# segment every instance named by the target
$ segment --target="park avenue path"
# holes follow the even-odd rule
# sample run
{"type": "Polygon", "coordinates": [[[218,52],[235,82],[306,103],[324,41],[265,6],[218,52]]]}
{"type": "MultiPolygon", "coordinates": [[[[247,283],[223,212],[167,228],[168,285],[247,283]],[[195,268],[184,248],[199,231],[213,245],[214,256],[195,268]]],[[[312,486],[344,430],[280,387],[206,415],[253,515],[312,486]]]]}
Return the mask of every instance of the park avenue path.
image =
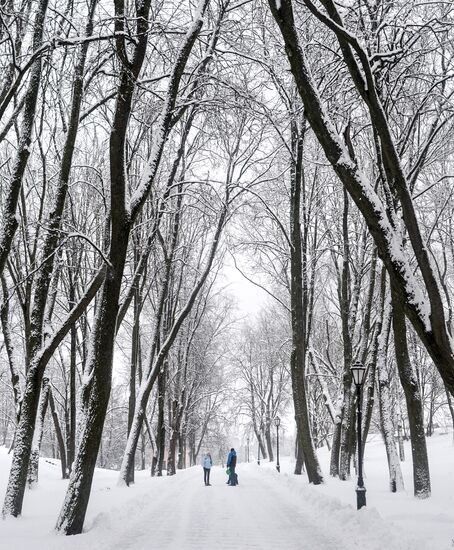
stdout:
{"type": "Polygon", "coordinates": [[[175,477],[159,480],[167,485],[166,490],[157,492],[142,509],[136,521],[130,523],[113,548],[120,550],[204,550],[346,550],[343,542],[327,529],[328,519],[321,517],[295,493],[282,484],[273,470],[240,464],[237,470],[239,474],[239,485],[235,487],[226,486],[226,475],[220,467],[213,467],[210,487],[204,487],[202,467],[179,473],[175,477]]]}
{"type": "MultiPolygon", "coordinates": [[[[226,486],[227,475],[221,466],[212,467],[211,486],[204,486],[202,469],[200,465],[180,471],[174,476],[150,477],[149,471],[136,472],[136,483],[130,487],[118,486],[118,471],[96,469],[83,534],[67,537],[55,533],[54,528],[67,486],[67,480],[61,480],[59,461],[41,458],[39,485],[26,493],[23,513],[20,518],[9,518],[0,524],[0,550],[322,550],[434,550],[381,518],[373,506],[357,511],[355,506],[354,483],[348,483],[353,501],[347,504],[326,491],[329,485],[315,487],[308,484],[306,475],[294,476],[288,458],[280,475],[271,463],[238,463],[239,486],[226,486]]],[[[5,490],[10,458],[4,449],[0,454],[0,492],[5,490]]]]}

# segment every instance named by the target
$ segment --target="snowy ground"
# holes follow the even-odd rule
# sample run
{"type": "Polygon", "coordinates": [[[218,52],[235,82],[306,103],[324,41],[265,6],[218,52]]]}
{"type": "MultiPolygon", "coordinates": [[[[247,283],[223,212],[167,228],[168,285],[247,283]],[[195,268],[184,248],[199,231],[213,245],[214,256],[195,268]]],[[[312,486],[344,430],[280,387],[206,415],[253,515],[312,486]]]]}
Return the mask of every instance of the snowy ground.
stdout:
{"type": "MultiPolygon", "coordinates": [[[[386,460],[383,447],[378,439],[368,442],[365,462],[366,466],[367,508],[357,512],[354,480],[343,482],[328,478],[323,487],[308,486],[305,476],[292,476],[290,459],[281,459],[281,474],[277,473],[272,464],[238,464],[240,486],[228,487],[222,467],[213,467],[211,487],[204,487],[201,467],[191,468],[172,477],[150,478],[148,472],[138,473],[135,486],[128,488],[117,488],[117,472],[97,470],[84,532],[81,536],[69,537],[54,534],[53,529],[67,484],[59,478],[59,465],[52,461],[40,460],[40,487],[26,493],[23,515],[18,519],[10,518],[0,523],[0,549],[21,550],[183,550],[191,549],[288,550],[446,550],[453,547],[454,531],[454,448],[451,435],[438,435],[429,440],[433,498],[420,502],[412,497],[410,448],[406,448],[408,460],[403,464],[407,490],[399,495],[387,492],[386,460]]],[[[5,451],[0,449],[0,496],[4,495],[10,460],[5,451]]],[[[326,474],[328,454],[322,450],[320,457],[326,474]]]]}

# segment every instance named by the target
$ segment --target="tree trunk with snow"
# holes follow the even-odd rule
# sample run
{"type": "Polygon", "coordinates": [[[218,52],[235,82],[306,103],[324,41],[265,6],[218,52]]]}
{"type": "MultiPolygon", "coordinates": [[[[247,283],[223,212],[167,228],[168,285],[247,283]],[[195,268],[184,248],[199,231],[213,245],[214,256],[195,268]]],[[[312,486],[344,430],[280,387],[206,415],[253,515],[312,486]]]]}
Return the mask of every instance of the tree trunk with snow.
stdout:
{"type": "Polygon", "coordinates": [[[183,408],[176,398],[172,403],[172,407],[171,430],[169,438],[169,444],[167,466],[167,475],[176,475],[176,456],[177,446],[180,436],[181,420],[183,416],[183,408]]]}
{"type": "Polygon", "coordinates": [[[157,377],[157,391],[158,411],[156,433],[157,457],[157,462],[155,474],[159,477],[162,476],[166,446],[166,436],[165,413],[165,404],[167,381],[167,359],[163,361],[163,365],[157,377]]]}
{"type": "Polygon", "coordinates": [[[379,312],[380,334],[378,338],[377,368],[378,372],[378,388],[380,419],[380,426],[386,451],[388,464],[390,489],[393,492],[404,490],[404,485],[395,438],[395,428],[393,420],[392,407],[392,402],[390,388],[390,382],[387,370],[388,344],[391,325],[391,320],[390,303],[386,301],[385,291],[386,287],[386,275],[384,269],[382,273],[381,294],[381,311],[379,312]]]}
{"type": "Polygon", "coordinates": [[[185,468],[186,466],[186,443],[184,435],[184,427],[182,427],[182,430],[178,437],[178,454],[177,469],[181,470],[185,468]]]}
{"type": "MultiPolygon", "coordinates": [[[[75,455],[76,443],[76,381],[77,369],[76,365],[77,361],[76,353],[77,335],[77,329],[75,324],[71,327],[70,336],[70,353],[69,376],[69,388],[68,386],[69,400],[67,430],[66,438],[67,440],[67,460],[68,472],[71,471],[75,455]]],[[[69,292],[70,304],[75,304],[75,292],[74,283],[71,278],[69,292]]]]}
{"type": "Polygon", "coordinates": [[[341,417],[339,414],[337,422],[334,423],[333,427],[333,431],[332,446],[330,456],[330,475],[334,477],[339,477],[339,462],[340,456],[341,434],[342,428],[341,417]]]}
{"type": "Polygon", "coordinates": [[[391,410],[391,403],[389,387],[389,380],[386,371],[386,366],[384,361],[380,358],[379,363],[379,403],[381,426],[381,430],[385,446],[388,461],[390,490],[393,492],[404,490],[403,478],[400,465],[399,457],[394,437],[395,429],[392,419],[391,410]]]}
{"type": "Polygon", "coordinates": [[[0,317],[2,329],[2,333],[10,370],[11,384],[13,391],[15,411],[15,417],[16,423],[19,421],[22,398],[22,391],[20,383],[20,379],[19,370],[16,363],[15,354],[15,348],[11,331],[9,311],[9,301],[10,297],[8,291],[6,283],[3,276],[1,276],[1,280],[3,297],[3,302],[0,306],[0,317]]]}
{"type": "Polygon", "coordinates": [[[265,437],[266,445],[268,452],[268,458],[269,462],[273,462],[274,461],[274,457],[273,448],[271,437],[271,431],[270,422],[267,422],[265,428],[265,437]]]}
{"type": "Polygon", "coordinates": [[[56,410],[55,403],[53,395],[52,387],[49,387],[49,405],[54,425],[59,450],[61,465],[62,479],[67,479],[69,475],[66,458],[66,450],[62,431],[57,411],[56,410]]]}
{"type": "Polygon", "coordinates": [[[431,494],[431,486],[426,442],[425,437],[423,407],[417,378],[408,353],[406,320],[404,314],[404,306],[400,295],[392,287],[392,316],[396,361],[400,379],[405,395],[410,430],[413,466],[414,496],[421,498],[428,498],[431,494]]]}
{"type": "MultiPolygon", "coordinates": [[[[138,36],[133,53],[133,61],[121,60],[123,68],[121,73],[116,105],[110,140],[111,218],[109,264],[98,305],[96,317],[91,337],[91,357],[83,387],[83,416],[80,428],[80,439],[66,496],[57,522],[56,529],[68,535],[81,533],[83,526],[88,502],[111,389],[113,350],[116,331],[116,322],[120,292],[133,216],[138,214],[138,208],[132,215],[126,203],[125,145],[133,94],[137,78],[139,77],[147,46],[148,14],[151,3],[147,0],[138,6],[136,24],[138,36]]],[[[125,53],[124,35],[125,21],[124,6],[121,1],[115,4],[116,13],[115,28],[119,35],[117,39],[117,52],[120,57],[125,53]]],[[[146,197],[139,197],[139,203],[146,197]]]]}
{"type": "Polygon", "coordinates": [[[350,368],[352,363],[352,347],[350,317],[351,298],[350,279],[350,251],[348,229],[349,199],[346,191],[344,189],[344,202],[342,228],[343,245],[342,270],[340,276],[340,284],[339,295],[342,329],[343,354],[342,399],[341,433],[339,463],[339,478],[346,481],[350,476],[350,467],[351,459],[354,453],[352,446],[352,435],[354,428],[355,416],[353,391],[352,386],[352,376],[350,368]]]}
{"type": "Polygon", "coordinates": [[[48,378],[43,378],[42,384],[41,395],[38,409],[38,413],[32,447],[27,478],[28,486],[31,488],[35,486],[38,482],[38,475],[40,450],[44,429],[44,422],[49,400],[49,393],[50,387],[48,378]]]}
{"type": "Polygon", "coordinates": [[[292,348],[290,362],[293,398],[298,441],[298,448],[303,453],[307,474],[310,482],[316,484],[323,482],[323,478],[314,446],[312,437],[307,404],[305,372],[306,368],[307,326],[306,312],[303,303],[303,269],[300,215],[304,128],[297,128],[297,122],[292,120],[292,150],[294,154],[294,159],[291,170],[290,237],[291,241],[290,268],[291,281],[290,285],[291,303],[292,348]]]}

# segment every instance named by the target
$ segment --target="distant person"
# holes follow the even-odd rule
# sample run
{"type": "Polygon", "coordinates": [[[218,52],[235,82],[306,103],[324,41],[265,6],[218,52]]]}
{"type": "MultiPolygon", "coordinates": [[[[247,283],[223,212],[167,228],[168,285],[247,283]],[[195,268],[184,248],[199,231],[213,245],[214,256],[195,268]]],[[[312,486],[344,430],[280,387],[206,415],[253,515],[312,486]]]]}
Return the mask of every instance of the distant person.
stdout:
{"type": "Polygon", "coordinates": [[[204,472],[204,480],[205,486],[210,486],[210,472],[212,465],[212,459],[210,453],[206,453],[203,458],[202,463],[203,468],[204,472]]]}
{"type": "Polygon", "coordinates": [[[231,449],[228,455],[227,462],[227,468],[229,468],[230,472],[228,484],[231,486],[233,486],[237,485],[237,476],[235,471],[237,458],[236,452],[234,448],[231,448],[231,449]]]}

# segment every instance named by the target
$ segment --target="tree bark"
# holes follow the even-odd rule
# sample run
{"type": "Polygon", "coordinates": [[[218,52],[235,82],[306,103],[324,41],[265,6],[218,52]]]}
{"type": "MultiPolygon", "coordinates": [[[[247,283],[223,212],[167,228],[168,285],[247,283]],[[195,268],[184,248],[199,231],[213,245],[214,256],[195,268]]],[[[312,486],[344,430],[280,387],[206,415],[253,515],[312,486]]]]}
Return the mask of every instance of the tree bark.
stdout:
{"type": "Polygon", "coordinates": [[[268,458],[269,462],[273,462],[274,460],[273,446],[272,445],[270,427],[270,423],[267,422],[265,429],[265,439],[268,452],[268,458]]]}
{"type": "Polygon", "coordinates": [[[428,498],[431,494],[431,487],[426,442],[425,438],[423,408],[417,378],[411,363],[408,351],[406,323],[404,313],[404,307],[400,295],[392,288],[392,315],[396,361],[400,380],[405,394],[410,432],[413,463],[414,496],[421,498],[428,498]]]}
{"type": "Polygon", "coordinates": [[[316,484],[323,482],[323,478],[312,439],[307,403],[305,379],[307,334],[306,313],[303,307],[303,270],[300,215],[301,201],[302,157],[304,133],[302,128],[298,131],[295,120],[292,120],[292,149],[294,156],[291,173],[290,238],[291,242],[290,253],[290,266],[291,281],[290,285],[291,303],[292,347],[290,362],[293,398],[295,411],[295,418],[297,427],[298,447],[303,454],[307,473],[310,482],[316,484]]]}
{"type": "Polygon", "coordinates": [[[354,428],[355,417],[354,402],[352,386],[352,377],[350,368],[352,363],[352,344],[350,332],[350,258],[348,228],[348,218],[349,206],[348,195],[344,188],[344,202],[342,232],[343,242],[342,273],[340,277],[340,306],[342,326],[343,358],[343,395],[342,399],[341,432],[339,467],[339,479],[346,480],[350,478],[350,468],[351,458],[353,454],[352,441],[352,435],[354,428]]]}
{"type": "Polygon", "coordinates": [[[34,435],[32,448],[29,465],[27,480],[29,487],[33,488],[38,482],[39,460],[41,444],[44,431],[44,422],[49,400],[49,393],[50,387],[48,378],[43,378],[41,395],[38,409],[37,424],[34,435]]]}
{"type": "Polygon", "coordinates": [[[390,304],[386,302],[386,275],[384,269],[382,273],[381,291],[380,326],[380,334],[378,338],[378,351],[377,356],[380,421],[381,432],[383,437],[387,456],[389,473],[389,485],[392,492],[400,491],[404,489],[404,484],[394,435],[395,429],[392,412],[392,404],[390,388],[390,380],[386,369],[387,365],[388,347],[391,319],[390,304]]]}
{"type": "Polygon", "coordinates": [[[19,422],[16,432],[14,453],[3,508],[3,515],[12,515],[16,517],[21,514],[23,501],[34,431],[34,425],[38,408],[41,384],[45,368],[56,349],[69,331],[71,327],[85,310],[99,289],[105,276],[104,268],[101,268],[89,286],[84,295],[70,312],[62,324],[46,342],[44,346],[32,363],[27,373],[26,385],[24,391],[19,422]]]}
{"type": "Polygon", "coordinates": [[[53,396],[52,387],[49,387],[49,404],[52,416],[56,434],[60,456],[62,475],[62,479],[66,479],[70,476],[67,468],[66,452],[63,435],[60,424],[59,418],[57,413],[53,396]]]}
{"type": "Polygon", "coordinates": [[[157,387],[158,393],[157,397],[158,403],[158,412],[156,436],[157,454],[157,462],[155,474],[159,477],[162,475],[165,451],[166,434],[165,419],[165,402],[167,375],[167,360],[165,360],[157,378],[157,387]]]}
{"type": "Polygon", "coordinates": [[[68,535],[79,534],[82,530],[91,489],[93,475],[99,449],[111,388],[113,351],[121,285],[132,221],[131,213],[126,204],[125,143],[134,90],[146,54],[148,35],[148,15],[151,1],[147,0],[137,5],[136,29],[137,33],[132,62],[123,57],[125,24],[124,3],[120,0],[115,5],[116,16],[114,29],[118,32],[117,50],[122,66],[114,117],[110,139],[110,169],[111,213],[109,264],[106,277],[99,300],[97,313],[91,337],[91,358],[88,366],[82,395],[83,409],[83,417],[80,430],[80,440],[66,496],[57,522],[56,529],[68,535]]]}

